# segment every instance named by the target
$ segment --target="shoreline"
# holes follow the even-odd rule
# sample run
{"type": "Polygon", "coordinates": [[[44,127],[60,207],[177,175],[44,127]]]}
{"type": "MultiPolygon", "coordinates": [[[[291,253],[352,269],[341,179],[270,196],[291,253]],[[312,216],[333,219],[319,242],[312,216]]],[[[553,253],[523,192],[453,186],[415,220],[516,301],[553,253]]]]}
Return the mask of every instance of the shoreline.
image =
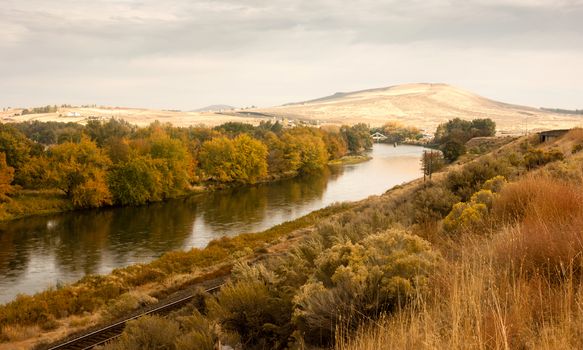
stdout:
{"type": "MultiPolygon", "coordinates": [[[[69,199],[59,190],[52,189],[50,190],[19,190],[9,202],[0,204],[0,224],[2,224],[31,217],[39,217],[70,212],[79,212],[89,210],[102,209],[123,208],[128,206],[111,205],[94,208],[75,208],[69,199]]],[[[150,204],[167,202],[167,201],[186,198],[197,195],[235,188],[273,183],[280,181],[296,178],[303,175],[299,173],[290,173],[286,174],[272,175],[253,184],[244,184],[236,182],[226,183],[216,183],[210,182],[200,185],[194,185],[184,194],[174,197],[146,203],[139,206],[146,206],[150,204]]],[[[357,155],[355,156],[347,156],[328,162],[326,166],[338,166],[361,163],[373,158],[367,155],[357,155]]]]}

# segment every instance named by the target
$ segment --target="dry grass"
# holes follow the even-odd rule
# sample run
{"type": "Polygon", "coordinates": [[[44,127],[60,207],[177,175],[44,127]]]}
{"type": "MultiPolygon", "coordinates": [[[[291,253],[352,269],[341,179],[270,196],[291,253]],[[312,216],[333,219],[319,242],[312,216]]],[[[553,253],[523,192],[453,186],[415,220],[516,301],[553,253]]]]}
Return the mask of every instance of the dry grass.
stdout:
{"type": "Polygon", "coordinates": [[[496,205],[498,212],[511,213],[510,219],[518,221],[512,233],[506,240],[499,242],[497,247],[499,259],[505,263],[510,263],[522,272],[530,274],[543,274],[550,278],[551,276],[563,278],[570,274],[579,279],[583,262],[583,190],[581,186],[559,181],[549,178],[535,178],[531,177],[510,185],[502,191],[501,195],[496,205]]]}
{"type": "Polygon", "coordinates": [[[12,342],[19,341],[33,337],[39,333],[38,327],[25,326],[15,325],[7,325],[2,327],[0,331],[0,337],[4,338],[8,341],[12,342]]]}
{"type": "Polygon", "coordinates": [[[511,267],[498,265],[492,260],[493,245],[485,242],[464,243],[461,258],[454,262],[445,262],[441,274],[435,277],[434,288],[429,295],[419,296],[414,306],[400,311],[394,315],[387,316],[376,323],[362,328],[357,336],[349,341],[338,337],[339,342],[336,348],[340,350],[393,349],[574,349],[583,347],[583,321],[582,286],[570,279],[559,285],[549,283],[542,277],[530,278],[516,277],[511,267]]]}
{"type": "Polygon", "coordinates": [[[583,349],[583,285],[581,277],[583,246],[583,201],[581,185],[556,182],[547,178],[528,178],[505,188],[498,204],[514,214],[503,218],[507,224],[489,236],[467,235],[457,241],[441,247],[448,259],[443,261],[440,271],[433,278],[430,293],[419,295],[413,305],[371,324],[363,326],[356,336],[349,340],[340,333],[337,337],[339,350],[368,349],[583,349]]]}

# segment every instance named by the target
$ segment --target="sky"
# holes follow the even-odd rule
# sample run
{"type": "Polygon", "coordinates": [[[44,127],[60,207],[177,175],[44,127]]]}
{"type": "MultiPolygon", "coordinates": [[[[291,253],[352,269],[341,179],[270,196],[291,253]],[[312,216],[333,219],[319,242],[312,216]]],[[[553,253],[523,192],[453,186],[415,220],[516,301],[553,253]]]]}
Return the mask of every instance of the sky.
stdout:
{"type": "Polygon", "coordinates": [[[254,105],[264,107],[321,97],[335,93],[417,82],[447,83],[501,101],[538,107],[583,108],[583,0],[265,0],[154,0],[0,0],[0,107],[31,107],[49,104],[90,104],[188,110],[214,104],[227,104],[239,107],[254,105]]]}

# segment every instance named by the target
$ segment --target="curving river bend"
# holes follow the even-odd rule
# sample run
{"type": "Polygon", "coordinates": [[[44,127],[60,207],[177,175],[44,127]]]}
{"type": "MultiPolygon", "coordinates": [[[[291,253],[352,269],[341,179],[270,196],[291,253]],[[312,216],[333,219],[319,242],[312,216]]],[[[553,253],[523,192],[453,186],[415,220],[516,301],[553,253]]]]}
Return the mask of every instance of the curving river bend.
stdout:
{"type": "Polygon", "coordinates": [[[376,143],[370,154],[373,158],[365,163],[333,167],[321,174],[257,185],[196,195],[188,198],[152,204],[140,207],[114,208],[82,211],[30,218],[0,224],[0,304],[9,301],[19,293],[31,294],[58,283],[75,281],[87,274],[106,274],[115,268],[152,260],[167,251],[195,247],[204,247],[210,240],[225,235],[231,236],[246,232],[257,232],[286,221],[294,219],[336,202],[361,200],[371,195],[381,194],[393,186],[422,176],[420,168],[420,160],[423,148],[405,145],[396,147],[376,143]]]}

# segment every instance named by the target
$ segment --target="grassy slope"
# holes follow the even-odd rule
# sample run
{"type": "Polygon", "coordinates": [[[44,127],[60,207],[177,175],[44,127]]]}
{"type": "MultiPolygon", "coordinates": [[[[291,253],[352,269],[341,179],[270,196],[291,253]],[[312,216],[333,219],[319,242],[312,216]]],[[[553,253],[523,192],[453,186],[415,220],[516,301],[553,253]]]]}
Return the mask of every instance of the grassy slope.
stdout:
{"type": "MultiPolygon", "coordinates": [[[[583,152],[572,153],[573,146],[583,143],[583,131],[579,129],[554,142],[540,145],[541,149],[560,149],[568,158],[523,176],[514,184],[507,185],[495,202],[493,216],[481,234],[470,228],[457,236],[428,237],[445,258],[436,274],[432,277],[431,288],[411,305],[376,322],[364,325],[355,336],[337,338],[336,350],[362,350],[386,348],[409,349],[566,349],[583,348],[583,235],[581,229],[583,222],[583,152]]],[[[505,147],[507,151],[516,146],[505,147]]]]}

